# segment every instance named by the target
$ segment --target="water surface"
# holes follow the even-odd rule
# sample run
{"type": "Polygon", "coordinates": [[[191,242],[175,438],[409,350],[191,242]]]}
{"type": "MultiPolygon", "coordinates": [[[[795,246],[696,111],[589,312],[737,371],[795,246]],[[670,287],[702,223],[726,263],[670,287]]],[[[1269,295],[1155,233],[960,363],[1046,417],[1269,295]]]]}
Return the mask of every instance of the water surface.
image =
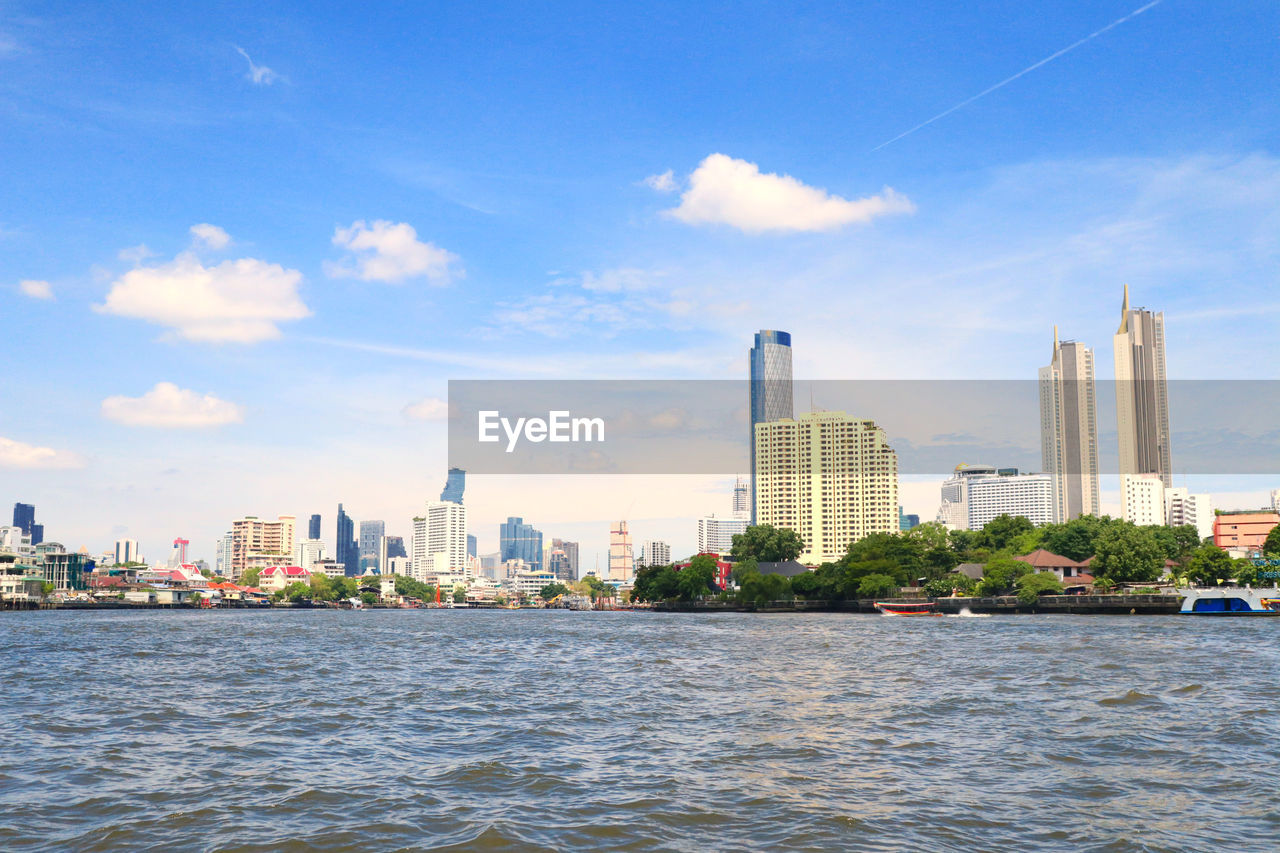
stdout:
{"type": "Polygon", "coordinates": [[[5,667],[0,734],[0,850],[160,850],[661,849],[966,850],[1002,847],[1113,850],[1273,850],[1279,826],[1280,620],[1043,616],[909,620],[853,614],[688,614],[446,611],[48,612],[0,614],[0,651],[5,667]]]}

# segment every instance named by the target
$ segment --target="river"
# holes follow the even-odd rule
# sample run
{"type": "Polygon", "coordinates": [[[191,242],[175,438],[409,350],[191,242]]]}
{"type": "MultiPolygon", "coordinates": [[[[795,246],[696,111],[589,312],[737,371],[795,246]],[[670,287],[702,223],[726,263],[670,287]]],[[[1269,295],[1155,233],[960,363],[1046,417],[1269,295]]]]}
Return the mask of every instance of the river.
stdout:
{"type": "Polygon", "coordinates": [[[5,667],[0,734],[0,850],[149,850],[670,849],[955,850],[1028,848],[1116,850],[1272,850],[1280,830],[1280,620],[1075,616],[909,619],[840,613],[724,614],[585,613],[562,611],[277,611],[267,612],[33,612],[0,614],[0,648],[5,667]]]}

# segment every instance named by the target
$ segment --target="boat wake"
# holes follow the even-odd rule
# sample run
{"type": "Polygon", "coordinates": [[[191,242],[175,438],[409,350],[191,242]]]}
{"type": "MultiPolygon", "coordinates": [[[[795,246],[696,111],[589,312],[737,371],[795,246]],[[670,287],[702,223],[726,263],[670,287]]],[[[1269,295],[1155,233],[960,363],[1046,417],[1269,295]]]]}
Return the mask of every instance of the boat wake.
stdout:
{"type": "Polygon", "coordinates": [[[990,614],[975,614],[967,607],[962,607],[958,613],[954,614],[945,614],[950,618],[990,618],[990,614]]]}

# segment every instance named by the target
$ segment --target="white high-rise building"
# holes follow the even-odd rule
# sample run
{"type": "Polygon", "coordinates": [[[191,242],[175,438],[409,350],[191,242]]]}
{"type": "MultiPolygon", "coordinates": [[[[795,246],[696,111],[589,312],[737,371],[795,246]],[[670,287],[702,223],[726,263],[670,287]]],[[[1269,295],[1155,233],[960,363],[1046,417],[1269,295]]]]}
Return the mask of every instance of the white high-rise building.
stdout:
{"type": "Polygon", "coordinates": [[[1121,323],[1113,341],[1115,365],[1117,420],[1121,477],[1130,474],[1157,474],[1166,488],[1172,486],[1172,471],[1170,449],[1170,428],[1166,368],[1164,319],[1162,313],[1130,308],[1128,290],[1125,284],[1121,323]]]}
{"type": "Polygon", "coordinates": [[[298,542],[295,549],[294,564],[310,571],[315,563],[325,558],[325,548],[323,540],[317,539],[306,539],[298,542]]]}
{"type": "Polygon", "coordinates": [[[1093,350],[1075,341],[1060,342],[1055,325],[1053,354],[1049,365],[1039,369],[1039,389],[1041,413],[1042,462],[1044,469],[1054,480],[1054,520],[1060,522],[1084,515],[1098,515],[1100,506],[1094,362],[1093,350]]]}
{"type": "Polygon", "coordinates": [[[413,518],[413,534],[410,555],[412,562],[412,576],[417,580],[428,583],[436,576],[450,576],[467,573],[469,568],[467,549],[467,509],[465,505],[448,501],[432,501],[427,503],[425,516],[413,518]]]}
{"type": "Polygon", "coordinates": [[[755,522],[795,531],[804,543],[800,560],[812,566],[842,557],[851,543],[872,533],[895,533],[899,530],[897,458],[882,429],[870,420],[853,418],[843,412],[814,412],[756,425],[755,522]]]}
{"type": "Polygon", "coordinates": [[[115,541],[114,556],[115,564],[122,564],[132,562],[137,563],[141,563],[142,561],[137,540],[131,539],[120,539],[115,541]]]}
{"type": "Polygon", "coordinates": [[[643,543],[641,550],[641,564],[649,566],[665,566],[671,564],[671,552],[670,545],[664,541],[658,540],[649,540],[643,543]]]}
{"type": "Polygon", "coordinates": [[[1166,524],[1171,527],[1186,525],[1195,526],[1201,540],[1213,536],[1214,509],[1210,494],[1190,494],[1186,487],[1175,487],[1164,490],[1166,524]]]}
{"type": "Polygon", "coordinates": [[[1280,513],[1280,489],[1276,489],[1270,491],[1271,505],[1272,509],[1278,513],[1280,513]]]}
{"type": "Polygon", "coordinates": [[[1052,523],[1055,516],[1054,477],[1045,473],[1019,473],[1016,468],[1002,469],[985,465],[958,465],[952,477],[941,486],[941,504],[936,520],[952,530],[979,530],[999,515],[1022,516],[1037,525],[1052,523]]]}
{"type": "Polygon", "coordinates": [[[1159,474],[1155,473],[1136,474],[1130,473],[1122,476],[1123,519],[1140,526],[1156,525],[1161,526],[1166,525],[1165,508],[1165,486],[1159,474]]]}
{"type": "Polygon", "coordinates": [[[749,518],[719,518],[713,514],[697,519],[697,548],[699,553],[729,554],[732,548],[732,539],[734,535],[745,533],[749,523],[749,518]]]}
{"type": "Polygon", "coordinates": [[[218,542],[216,548],[216,561],[215,575],[230,579],[231,573],[233,546],[233,532],[227,531],[218,542]]]}

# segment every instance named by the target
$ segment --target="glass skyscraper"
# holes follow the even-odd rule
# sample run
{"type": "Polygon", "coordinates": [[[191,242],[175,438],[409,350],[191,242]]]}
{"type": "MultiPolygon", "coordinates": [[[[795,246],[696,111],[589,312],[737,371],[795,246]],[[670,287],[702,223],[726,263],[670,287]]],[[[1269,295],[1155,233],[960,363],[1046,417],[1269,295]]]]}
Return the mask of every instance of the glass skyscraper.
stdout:
{"type": "Polygon", "coordinates": [[[449,468],[446,483],[440,497],[441,501],[462,504],[465,487],[465,470],[458,468],[449,468]]]}
{"type": "Polygon", "coordinates": [[[513,559],[523,559],[529,568],[540,572],[542,568],[543,534],[531,525],[524,523],[522,517],[509,517],[506,522],[500,525],[500,558],[503,562],[513,559]]]}
{"type": "Polygon", "coordinates": [[[43,543],[43,525],[35,523],[35,506],[19,502],[14,505],[12,525],[20,529],[31,537],[31,545],[34,546],[43,543]]]}
{"type": "Polygon", "coordinates": [[[312,514],[309,519],[308,538],[313,540],[321,538],[321,518],[320,514],[312,514]]]}
{"type": "Polygon", "coordinates": [[[360,521],[359,528],[359,538],[358,542],[361,573],[366,569],[371,568],[381,573],[382,569],[380,558],[381,541],[385,533],[385,523],[380,520],[360,521]]]}
{"type": "MultiPolygon", "coordinates": [[[[754,345],[749,352],[749,436],[750,460],[753,486],[759,481],[756,472],[756,447],[755,428],[758,423],[770,422],[794,417],[792,382],[792,360],[791,337],[787,331],[761,330],[755,334],[754,345]]],[[[751,522],[755,524],[756,506],[753,488],[751,507],[751,522]]]]}
{"type": "Polygon", "coordinates": [[[359,561],[359,547],[354,535],[354,524],[352,520],[345,512],[341,502],[337,511],[336,534],[336,560],[344,566],[344,574],[349,577],[358,576],[360,572],[359,561]]]}

